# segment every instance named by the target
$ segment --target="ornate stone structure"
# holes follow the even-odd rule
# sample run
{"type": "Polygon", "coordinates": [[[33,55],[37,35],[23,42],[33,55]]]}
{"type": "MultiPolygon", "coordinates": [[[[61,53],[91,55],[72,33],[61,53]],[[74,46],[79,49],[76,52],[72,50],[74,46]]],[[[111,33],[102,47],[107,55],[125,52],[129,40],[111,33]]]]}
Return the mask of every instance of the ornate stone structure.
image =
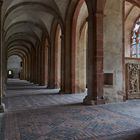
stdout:
{"type": "Polygon", "coordinates": [[[140,64],[128,63],[126,65],[126,84],[127,98],[129,99],[140,98],[140,77],[139,79],[140,73],[140,64]]]}

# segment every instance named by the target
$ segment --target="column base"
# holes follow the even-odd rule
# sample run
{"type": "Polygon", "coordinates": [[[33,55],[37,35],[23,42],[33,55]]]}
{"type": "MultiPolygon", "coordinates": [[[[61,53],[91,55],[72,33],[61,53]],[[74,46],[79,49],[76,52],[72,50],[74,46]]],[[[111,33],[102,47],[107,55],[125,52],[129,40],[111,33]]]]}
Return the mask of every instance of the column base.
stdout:
{"type": "Polygon", "coordinates": [[[3,104],[1,104],[0,107],[0,113],[4,113],[5,109],[5,105],[3,104]]]}
{"type": "Polygon", "coordinates": [[[59,94],[65,94],[65,92],[61,90],[60,89],[59,94]]]}
{"type": "Polygon", "coordinates": [[[92,97],[86,96],[83,101],[83,104],[86,105],[96,105],[105,104],[105,100],[103,99],[93,99],[92,97]]]}
{"type": "Polygon", "coordinates": [[[47,86],[47,89],[55,89],[55,87],[49,86],[47,86]]]}
{"type": "Polygon", "coordinates": [[[59,94],[75,94],[71,92],[67,92],[66,90],[66,92],[62,90],[61,91],[60,89],[59,94]]]}
{"type": "Polygon", "coordinates": [[[41,84],[43,83],[39,84],[39,86],[45,86],[45,84],[41,84]]]}
{"type": "Polygon", "coordinates": [[[60,88],[58,87],[54,84],[48,84],[47,87],[47,89],[55,89],[60,88]]]}

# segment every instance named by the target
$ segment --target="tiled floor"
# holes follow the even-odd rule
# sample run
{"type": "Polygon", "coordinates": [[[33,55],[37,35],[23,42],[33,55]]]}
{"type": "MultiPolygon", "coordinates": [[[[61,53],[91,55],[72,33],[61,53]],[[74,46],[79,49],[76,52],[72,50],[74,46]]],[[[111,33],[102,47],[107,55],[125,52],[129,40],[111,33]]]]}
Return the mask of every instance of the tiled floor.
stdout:
{"type": "Polygon", "coordinates": [[[4,124],[4,119],[3,121],[4,117],[4,114],[2,112],[0,115],[0,140],[1,140],[5,139],[3,138],[4,136],[4,128],[1,126],[4,126],[3,122],[4,124]]]}
{"type": "Polygon", "coordinates": [[[79,94],[73,94],[75,95],[69,94],[65,95],[63,94],[59,94],[59,89],[46,89],[46,87],[45,87],[34,85],[26,81],[13,80],[9,80],[8,88],[7,93],[5,100],[5,104],[8,111],[22,110],[31,109],[41,108],[45,107],[65,105],[76,104],[81,104],[83,100],[83,99],[86,95],[85,93],[79,94]]]}
{"type": "Polygon", "coordinates": [[[4,121],[3,125],[4,133],[4,140],[127,140],[140,140],[140,100],[128,101],[124,103],[113,104],[109,104],[97,106],[86,106],[82,105],[82,101],[86,94],[63,95],[59,95],[57,89],[53,90],[49,90],[39,86],[28,83],[25,81],[10,80],[8,86],[7,94],[4,101],[6,105],[6,111],[4,115],[4,121]]]}

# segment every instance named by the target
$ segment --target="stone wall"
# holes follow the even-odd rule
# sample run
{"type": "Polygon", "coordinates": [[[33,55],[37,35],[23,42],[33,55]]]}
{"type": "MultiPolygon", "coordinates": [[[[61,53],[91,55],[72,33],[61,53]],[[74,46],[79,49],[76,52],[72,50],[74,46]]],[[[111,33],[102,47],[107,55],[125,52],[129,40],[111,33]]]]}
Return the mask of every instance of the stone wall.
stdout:
{"type": "Polygon", "coordinates": [[[21,60],[22,62],[21,58],[15,55],[12,55],[14,56],[10,56],[8,59],[7,68],[7,70],[12,70],[14,75],[13,79],[14,78],[19,78],[19,74],[21,70],[21,60]]]}
{"type": "Polygon", "coordinates": [[[113,85],[107,86],[104,87],[104,96],[106,100],[106,102],[110,102],[123,101],[123,93],[124,89],[123,76],[123,63],[122,59],[123,55],[123,40],[122,42],[123,34],[123,26],[122,22],[123,4],[122,0],[107,0],[105,7],[104,27],[104,73],[112,73],[113,75],[113,85]]]}

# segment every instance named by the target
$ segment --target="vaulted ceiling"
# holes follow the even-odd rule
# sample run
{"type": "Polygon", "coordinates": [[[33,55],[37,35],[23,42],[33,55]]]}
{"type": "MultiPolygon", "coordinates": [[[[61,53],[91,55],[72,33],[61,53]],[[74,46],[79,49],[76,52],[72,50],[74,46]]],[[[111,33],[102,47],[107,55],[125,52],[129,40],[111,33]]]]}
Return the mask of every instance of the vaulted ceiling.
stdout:
{"type": "Polygon", "coordinates": [[[140,0],[138,3],[138,0],[126,0],[125,3],[125,21],[131,18],[131,19],[135,19],[139,17],[138,16],[140,15],[140,0]]]}
{"type": "Polygon", "coordinates": [[[70,0],[4,0],[4,2],[2,8],[2,20],[3,40],[3,45],[9,49],[9,51],[11,47],[15,47],[17,49],[19,48],[23,50],[26,48],[26,50],[30,50],[30,49],[39,45],[44,37],[45,37],[49,38],[51,30],[51,27],[54,20],[57,20],[60,25],[63,25],[63,20],[64,22],[67,7],[69,4],[70,0]]]}
{"type": "MultiPolygon", "coordinates": [[[[78,2],[78,0],[4,0],[2,8],[2,19],[3,43],[4,47],[7,47],[11,54],[14,51],[22,50],[24,53],[29,52],[34,48],[40,45],[42,41],[45,37],[49,39],[53,22],[57,20],[58,23],[62,26],[63,26],[66,17],[67,9],[68,9],[71,2],[78,2]]],[[[132,21],[134,22],[139,15],[140,17],[140,1],[138,0],[126,0],[125,3],[125,22],[127,22],[129,26],[128,28],[132,27],[132,21]]]]}

